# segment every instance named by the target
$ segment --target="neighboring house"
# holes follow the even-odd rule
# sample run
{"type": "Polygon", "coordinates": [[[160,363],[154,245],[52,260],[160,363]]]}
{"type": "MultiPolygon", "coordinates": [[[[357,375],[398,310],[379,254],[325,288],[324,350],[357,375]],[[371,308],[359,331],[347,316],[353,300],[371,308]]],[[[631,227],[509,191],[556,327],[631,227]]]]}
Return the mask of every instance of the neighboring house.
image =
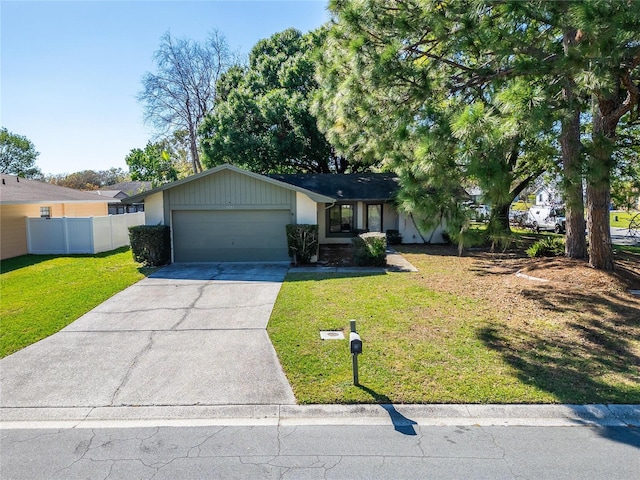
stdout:
{"type": "Polygon", "coordinates": [[[135,195],[151,189],[152,187],[152,181],[129,181],[127,182],[121,182],[116,184],[105,186],[105,189],[117,191],[120,191],[124,193],[129,196],[135,195]]]}
{"type": "Polygon", "coordinates": [[[471,201],[475,204],[482,204],[483,202],[484,193],[480,187],[476,186],[472,186],[472,187],[465,188],[465,192],[469,197],[471,201]]]}
{"type": "MultiPolygon", "coordinates": [[[[399,187],[397,179],[392,174],[314,175],[261,175],[226,164],[127,198],[124,203],[145,202],[146,224],[151,225],[163,224],[171,226],[173,262],[223,261],[288,261],[285,226],[292,223],[303,224],[319,224],[319,243],[349,243],[356,232],[366,230],[383,232],[389,229],[398,229],[405,243],[422,242],[422,234],[416,230],[413,220],[396,211],[392,201],[399,187]]],[[[437,235],[432,240],[441,242],[441,236],[437,235]]]]}
{"type": "Polygon", "coordinates": [[[78,217],[101,216],[108,215],[108,202],[113,202],[112,198],[96,196],[92,193],[84,192],[43,182],[21,178],[11,175],[2,174],[0,189],[0,258],[5,259],[28,253],[26,217],[42,217],[46,218],[63,217],[78,217]]]}
{"type": "Polygon", "coordinates": [[[541,205],[552,206],[559,205],[563,204],[563,199],[561,194],[556,188],[547,185],[540,188],[536,191],[536,205],[541,205]]]}
{"type": "Polygon", "coordinates": [[[92,193],[114,199],[108,205],[108,215],[115,215],[129,213],[144,212],[144,205],[140,203],[131,205],[122,203],[121,200],[130,196],[128,194],[120,190],[101,190],[89,191],[92,193]]]}

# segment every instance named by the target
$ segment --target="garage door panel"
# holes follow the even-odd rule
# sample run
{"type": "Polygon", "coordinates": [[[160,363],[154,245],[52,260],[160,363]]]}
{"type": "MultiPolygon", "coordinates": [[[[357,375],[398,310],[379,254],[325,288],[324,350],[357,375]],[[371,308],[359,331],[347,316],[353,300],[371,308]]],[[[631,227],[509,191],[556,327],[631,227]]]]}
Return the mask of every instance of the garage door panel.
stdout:
{"type": "Polygon", "coordinates": [[[235,211],[173,211],[173,231],[174,257],[176,262],[217,261],[288,261],[285,226],[290,223],[291,213],[286,210],[270,210],[248,211],[233,210],[235,211]]]}

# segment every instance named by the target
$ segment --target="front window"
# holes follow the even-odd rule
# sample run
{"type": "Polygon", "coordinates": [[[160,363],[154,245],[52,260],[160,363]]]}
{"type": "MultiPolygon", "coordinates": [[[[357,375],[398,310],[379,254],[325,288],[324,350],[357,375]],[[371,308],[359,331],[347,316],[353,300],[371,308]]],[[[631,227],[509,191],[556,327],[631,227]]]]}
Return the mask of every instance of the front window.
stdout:
{"type": "Polygon", "coordinates": [[[328,214],[328,233],[337,235],[342,234],[348,234],[354,232],[355,228],[355,209],[353,204],[338,204],[340,205],[335,205],[330,208],[328,214]]]}
{"type": "Polygon", "coordinates": [[[40,207],[40,217],[43,218],[51,218],[51,208],[47,206],[48,207],[40,207]]]}

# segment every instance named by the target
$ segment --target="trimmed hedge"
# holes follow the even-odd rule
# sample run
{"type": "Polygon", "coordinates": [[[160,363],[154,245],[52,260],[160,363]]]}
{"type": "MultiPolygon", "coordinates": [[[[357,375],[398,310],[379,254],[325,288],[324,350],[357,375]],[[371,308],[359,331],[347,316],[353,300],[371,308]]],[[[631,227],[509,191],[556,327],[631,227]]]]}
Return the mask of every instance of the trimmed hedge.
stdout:
{"type": "Polygon", "coordinates": [[[370,233],[363,233],[352,239],[352,243],[354,247],[354,263],[358,266],[386,266],[386,251],[387,243],[385,233],[373,232],[370,233]]]}
{"type": "Polygon", "coordinates": [[[135,261],[148,266],[157,266],[169,264],[171,260],[170,227],[163,225],[141,225],[129,227],[129,236],[133,257],[135,261]]]}
{"type": "Polygon", "coordinates": [[[317,255],[319,243],[318,238],[318,225],[308,224],[287,224],[286,231],[288,247],[288,253],[295,265],[302,264],[310,264],[312,256],[317,255]]]}
{"type": "Polygon", "coordinates": [[[402,243],[402,235],[400,235],[399,231],[394,229],[390,229],[386,231],[387,243],[390,245],[398,245],[402,243]]]}

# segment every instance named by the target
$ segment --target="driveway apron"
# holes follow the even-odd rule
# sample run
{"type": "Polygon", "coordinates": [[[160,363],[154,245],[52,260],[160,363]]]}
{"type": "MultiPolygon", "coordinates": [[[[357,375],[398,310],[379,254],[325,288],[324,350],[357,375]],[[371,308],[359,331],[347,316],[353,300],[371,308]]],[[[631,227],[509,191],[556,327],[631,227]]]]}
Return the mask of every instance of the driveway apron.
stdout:
{"type": "Polygon", "coordinates": [[[54,407],[296,404],[295,399],[266,331],[268,321],[287,269],[287,265],[203,264],[175,264],[164,268],[114,296],[59,332],[0,361],[1,407],[54,407]]]}

